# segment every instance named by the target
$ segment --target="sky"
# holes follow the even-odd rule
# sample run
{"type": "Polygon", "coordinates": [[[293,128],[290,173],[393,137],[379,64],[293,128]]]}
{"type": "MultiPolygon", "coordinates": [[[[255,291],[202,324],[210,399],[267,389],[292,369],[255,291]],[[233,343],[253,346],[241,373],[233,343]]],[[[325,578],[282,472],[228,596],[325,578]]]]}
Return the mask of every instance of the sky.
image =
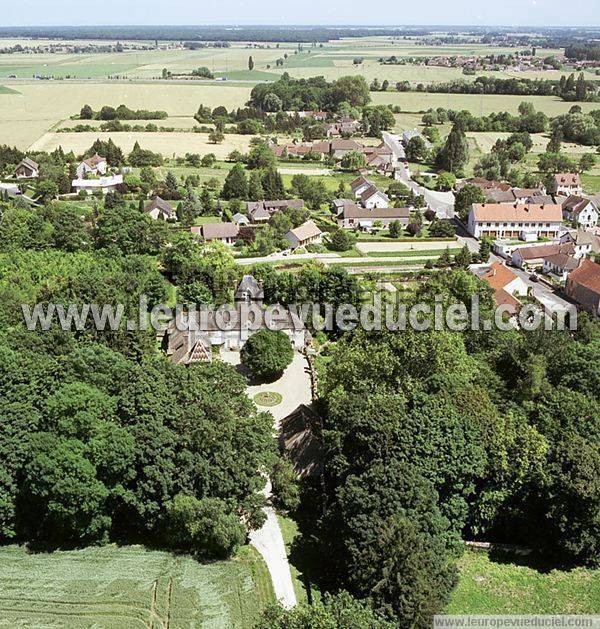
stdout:
{"type": "Polygon", "coordinates": [[[82,3],[71,0],[20,0],[12,3],[4,0],[0,25],[4,26],[85,25],[122,25],[237,24],[241,25],[256,24],[282,25],[303,24],[406,25],[435,25],[594,26],[600,25],[600,0],[467,0],[322,0],[103,0],[99,3],[82,3]]]}

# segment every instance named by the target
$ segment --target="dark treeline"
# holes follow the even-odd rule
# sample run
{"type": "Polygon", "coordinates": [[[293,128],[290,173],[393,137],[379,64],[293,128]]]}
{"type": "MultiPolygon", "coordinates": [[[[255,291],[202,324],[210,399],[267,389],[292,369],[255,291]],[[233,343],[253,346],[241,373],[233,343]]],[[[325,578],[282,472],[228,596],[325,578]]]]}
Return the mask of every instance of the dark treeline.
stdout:
{"type": "Polygon", "coordinates": [[[587,43],[575,43],[565,47],[565,55],[567,58],[581,61],[583,60],[600,61],[600,44],[596,42],[591,42],[587,43]]]}
{"type": "Polygon", "coordinates": [[[389,36],[401,37],[408,36],[422,36],[428,34],[428,30],[421,27],[410,28],[398,27],[388,27],[358,28],[338,26],[329,27],[325,26],[251,26],[233,29],[225,26],[197,26],[191,25],[169,26],[67,26],[45,27],[5,27],[0,29],[0,37],[65,38],[79,39],[142,40],[154,39],[176,41],[251,41],[274,42],[323,42],[344,37],[389,36]]]}
{"type": "MultiPolygon", "coordinates": [[[[576,80],[574,73],[568,76],[562,76],[560,80],[513,78],[504,79],[485,76],[477,77],[474,81],[458,80],[442,83],[425,85],[421,84],[417,85],[417,91],[425,91],[435,93],[480,94],[509,95],[535,96],[556,95],[568,101],[579,100],[594,100],[597,96],[597,84],[592,81],[586,81],[581,73],[576,80]]],[[[399,91],[408,91],[406,82],[402,82],[397,87],[399,91]]]]}

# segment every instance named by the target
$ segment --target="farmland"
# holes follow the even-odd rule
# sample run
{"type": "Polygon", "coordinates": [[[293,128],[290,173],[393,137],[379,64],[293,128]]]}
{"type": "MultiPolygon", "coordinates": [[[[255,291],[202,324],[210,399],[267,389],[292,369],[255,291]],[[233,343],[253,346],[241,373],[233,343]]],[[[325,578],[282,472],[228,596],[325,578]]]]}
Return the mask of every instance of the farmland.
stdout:
{"type": "Polygon", "coordinates": [[[48,131],[79,111],[84,104],[88,103],[94,106],[125,104],[132,108],[149,108],[166,110],[170,116],[187,116],[191,118],[201,103],[213,107],[223,105],[229,108],[242,106],[249,98],[250,86],[214,83],[183,84],[107,82],[29,82],[18,84],[19,94],[8,94],[0,96],[0,133],[6,143],[14,144],[23,149],[27,148],[48,131]]]}
{"type": "Polygon", "coordinates": [[[25,626],[114,627],[169,627],[173,629],[192,626],[216,628],[251,627],[263,608],[274,597],[266,568],[253,549],[246,547],[231,561],[200,564],[188,556],[175,556],[168,553],[146,550],[141,547],[106,547],[47,554],[29,554],[23,547],[0,548],[0,626],[13,627],[25,626]]]}
{"type": "Polygon", "coordinates": [[[141,133],[130,132],[112,133],[97,133],[93,132],[75,133],[54,133],[50,132],[45,134],[30,147],[34,150],[51,152],[60,145],[66,150],[72,150],[77,154],[81,154],[91,146],[96,139],[106,140],[110,138],[128,154],[137,140],[143,148],[160,153],[166,157],[183,156],[187,153],[197,153],[203,155],[209,153],[214,153],[218,159],[224,160],[230,152],[236,149],[247,153],[251,136],[245,135],[228,134],[223,144],[213,144],[208,142],[208,134],[188,132],[177,133],[165,132],[141,133]]]}

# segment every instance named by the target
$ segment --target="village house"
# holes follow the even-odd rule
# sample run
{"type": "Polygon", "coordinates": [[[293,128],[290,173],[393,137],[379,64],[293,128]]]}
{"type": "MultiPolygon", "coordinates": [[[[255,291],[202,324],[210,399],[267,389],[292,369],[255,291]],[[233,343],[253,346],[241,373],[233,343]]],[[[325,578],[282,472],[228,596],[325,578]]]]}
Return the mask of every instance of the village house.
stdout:
{"type": "Polygon", "coordinates": [[[549,257],[559,255],[566,255],[574,257],[575,249],[571,243],[559,244],[561,243],[554,243],[550,244],[540,244],[529,246],[516,247],[512,252],[511,259],[512,266],[528,270],[543,269],[544,261],[549,257]]]}
{"type": "Polygon", "coordinates": [[[325,128],[325,133],[328,138],[337,136],[342,137],[350,136],[359,131],[361,124],[359,121],[349,117],[341,117],[335,122],[329,123],[325,128]]]}
{"type": "Polygon", "coordinates": [[[565,196],[575,195],[580,196],[583,191],[581,184],[580,175],[577,173],[559,173],[554,176],[557,188],[556,193],[560,195],[567,195],[565,196]]]}
{"type": "MultiPolygon", "coordinates": [[[[226,325],[219,325],[217,310],[180,313],[171,321],[163,339],[163,349],[172,362],[180,365],[212,360],[212,347],[220,346],[230,350],[241,350],[251,335],[264,328],[264,317],[243,316],[245,309],[256,308],[264,311],[263,299],[264,295],[262,286],[252,275],[245,275],[236,289],[234,306],[219,308],[220,320],[230,322],[226,325]]],[[[300,318],[283,306],[272,312],[270,328],[283,331],[290,340],[291,345],[298,351],[302,351],[311,342],[311,335],[300,318]]]]}
{"type": "MultiPolygon", "coordinates": [[[[537,197],[545,195],[545,189],[541,188],[512,188],[511,191],[516,202],[520,204],[524,204],[529,203],[528,199],[533,197],[537,197]]],[[[551,200],[550,203],[554,203],[551,200]]]]}
{"type": "Polygon", "coordinates": [[[355,197],[355,198],[359,199],[362,194],[365,191],[369,188],[375,186],[372,182],[363,176],[359,176],[350,183],[350,188],[355,197]]]}
{"type": "Polygon", "coordinates": [[[243,214],[238,212],[239,213],[235,213],[232,217],[232,221],[237,224],[241,226],[245,226],[249,225],[250,221],[250,220],[247,216],[243,214]]]}
{"type": "Polygon", "coordinates": [[[595,227],[598,222],[598,209],[592,200],[576,195],[571,195],[565,199],[562,203],[563,219],[573,224],[586,229],[595,227]]]}
{"type": "Polygon", "coordinates": [[[390,223],[397,220],[405,227],[408,225],[410,216],[410,208],[378,208],[368,209],[351,202],[349,202],[341,207],[337,215],[337,222],[339,227],[350,229],[355,229],[357,228],[369,231],[377,227],[384,228],[388,228],[390,223]]]}
{"type": "Polygon", "coordinates": [[[176,220],[176,213],[173,207],[169,203],[158,196],[155,196],[144,208],[144,212],[148,214],[155,220],[176,220]]]}
{"type": "Polygon", "coordinates": [[[208,223],[198,227],[192,227],[191,230],[192,234],[200,235],[204,241],[208,243],[216,241],[219,241],[227,245],[233,245],[237,241],[239,234],[239,225],[229,222],[221,222],[219,223],[208,223]]]}
{"type": "Polygon", "coordinates": [[[123,183],[123,175],[113,175],[96,179],[78,179],[72,181],[72,186],[75,192],[85,191],[89,196],[95,192],[100,191],[104,194],[118,190],[123,183]]]}
{"type": "Polygon", "coordinates": [[[494,300],[498,306],[508,306],[512,314],[516,314],[520,308],[521,304],[517,297],[528,295],[528,286],[519,276],[500,262],[495,262],[488,268],[484,269],[483,273],[478,276],[483,280],[494,290],[494,300]]]}
{"type": "Polygon", "coordinates": [[[303,200],[299,199],[286,199],[282,200],[266,200],[246,203],[246,214],[252,223],[264,223],[268,222],[271,216],[278,211],[285,209],[303,209],[305,205],[303,200]]]}
{"type": "Polygon", "coordinates": [[[558,205],[540,205],[520,204],[516,203],[511,204],[507,203],[487,204],[473,204],[468,219],[468,230],[471,235],[477,238],[517,238],[528,241],[534,241],[540,238],[548,238],[553,239],[558,236],[562,223],[562,208],[558,205]]]}
{"type": "Polygon", "coordinates": [[[84,179],[86,176],[91,175],[97,176],[106,174],[108,166],[106,158],[99,156],[97,153],[91,157],[80,162],[76,170],[78,179],[84,179]]]}
{"type": "Polygon", "coordinates": [[[39,164],[27,157],[25,157],[18,165],[15,170],[14,174],[15,178],[37,178],[39,175],[39,164]]]}
{"type": "Polygon", "coordinates": [[[306,246],[310,244],[319,244],[322,240],[322,232],[312,220],[309,220],[298,227],[290,230],[285,234],[285,238],[289,243],[292,250],[297,248],[306,246]]]}
{"type": "Polygon", "coordinates": [[[570,298],[579,303],[582,308],[600,317],[600,265],[584,258],[580,263],[579,267],[570,273],[566,280],[565,292],[570,298]]]}
{"type": "Polygon", "coordinates": [[[573,257],[578,258],[585,257],[591,254],[600,253],[600,237],[589,231],[581,229],[569,230],[563,233],[560,238],[560,243],[563,244],[569,243],[573,245],[574,249],[573,257]]]}
{"type": "Polygon", "coordinates": [[[543,261],[543,272],[547,274],[552,275],[561,281],[565,281],[568,275],[579,266],[580,261],[574,257],[565,253],[558,253],[556,254],[545,257],[543,261]]]}
{"type": "Polygon", "coordinates": [[[360,194],[360,202],[362,206],[368,209],[379,208],[388,208],[390,204],[390,200],[388,196],[374,185],[371,185],[360,194]]]}

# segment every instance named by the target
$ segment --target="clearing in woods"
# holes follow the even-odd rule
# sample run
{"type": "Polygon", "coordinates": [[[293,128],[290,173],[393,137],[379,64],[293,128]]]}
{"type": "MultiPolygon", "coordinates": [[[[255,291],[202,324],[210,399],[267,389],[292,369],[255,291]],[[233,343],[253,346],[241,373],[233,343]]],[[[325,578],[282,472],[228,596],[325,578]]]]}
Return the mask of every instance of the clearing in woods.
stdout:
{"type": "Polygon", "coordinates": [[[541,571],[526,565],[526,558],[510,557],[493,561],[487,552],[467,550],[459,561],[459,582],[452,594],[450,602],[445,612],[451,614],[600,614],[600,570],[578,568],[568,571],[557,570],[541,571]]]}
{"type": "Polygon", "coordinates": [[[213,629],[252,628],[266,604],[275,600],[266,567],[254,549],[245,546],[233,560],[202,564],[187,556],[147,550],[138,546],[89,548],[82,550],[32,554],[22,547],[11,546],[0,549],[0,627],[31,627],[68,626],[73,629],[95,626],[111,629],[127,626],[131,628],[176,629],[193,626],[213,629]]]}

